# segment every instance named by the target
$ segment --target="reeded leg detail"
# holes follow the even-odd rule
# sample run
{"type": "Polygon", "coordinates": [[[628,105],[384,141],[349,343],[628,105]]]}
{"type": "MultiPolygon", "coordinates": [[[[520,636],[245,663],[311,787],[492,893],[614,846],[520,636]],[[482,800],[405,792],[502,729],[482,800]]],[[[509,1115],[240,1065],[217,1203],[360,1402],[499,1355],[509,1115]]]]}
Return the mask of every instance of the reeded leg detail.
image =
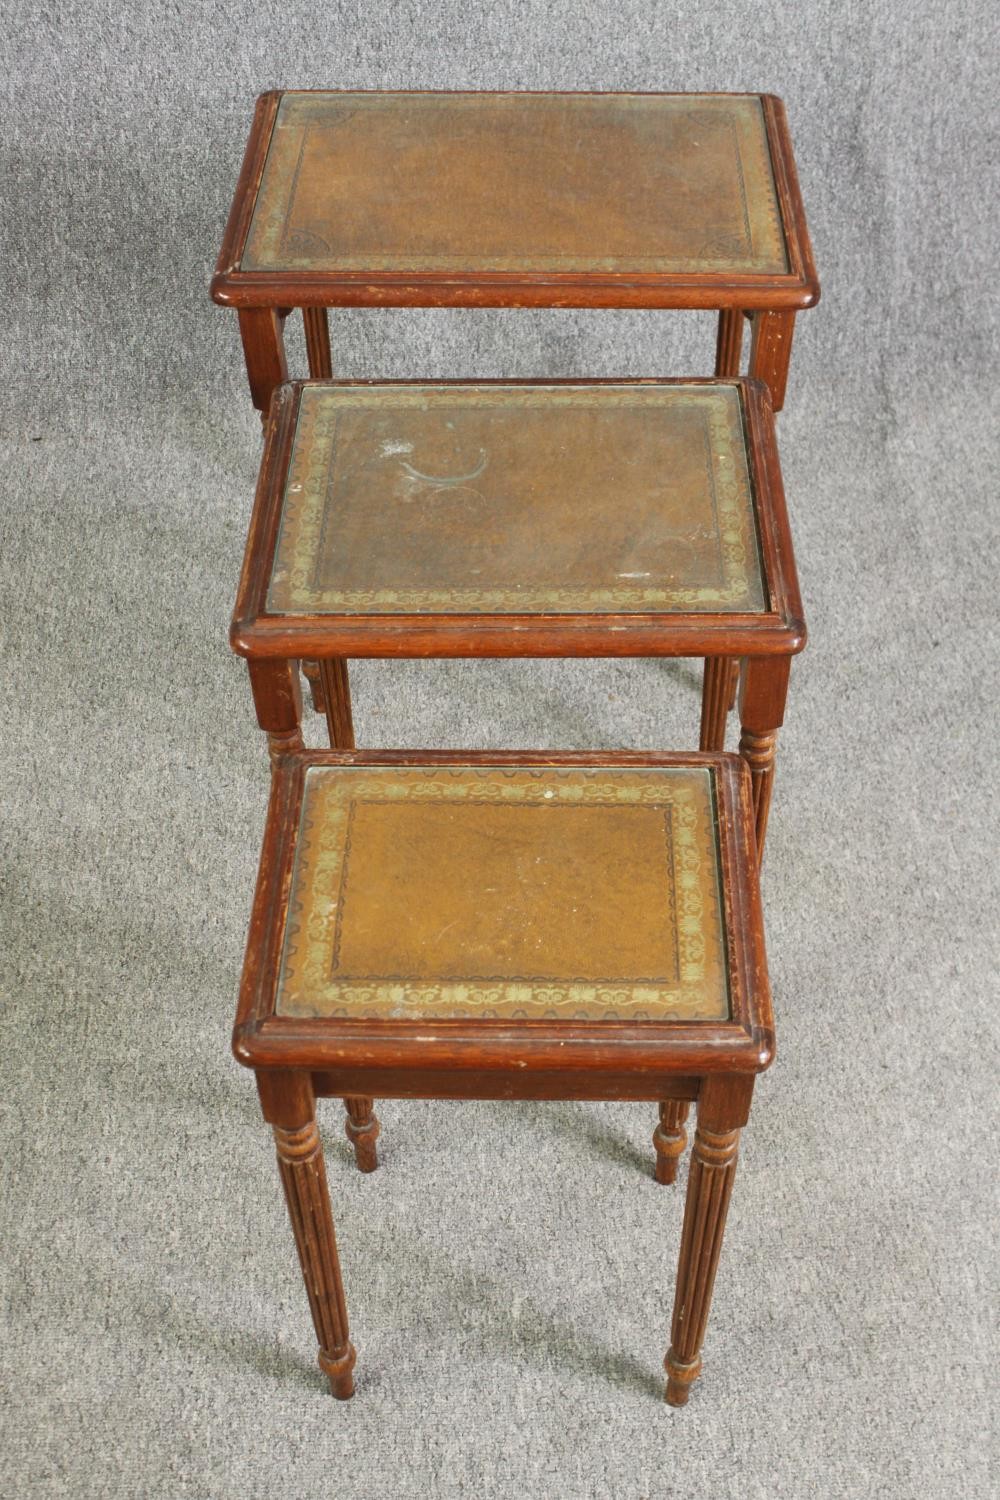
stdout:
{"type": "Polygon", "coordinates": [[[332,379],[332,369],[328,317],[326,307],[304,307],[302,311],[308,364],[311,377],[315,379],[332,379]]]}
{"type": "Polygon", "coordinates": [[[380,1132],[380,1124],[373,1110],[374,1099],[364,1097],[354,1097],[343,1100],[348,1117],[345,1123],[345,1131],[354,1148],[357,1165],[362,1172],[373,1172],[378,1166],[376,1142],[380,1132]]]}
{"type": "Polygon", "coordinates": [[[319,1344],[318,1362],[329,1379],[334,1397],[347,1400],[353,1393],[353,1367],[357,1356],[349,1338],[348,1320],[319,1133],[314,1119],[295,1129],[273,1126],[281,1177],[319,1344]]]}
{"type": "Polygon", "coordinates": [[[687,1404],[690,1386],[701,1373],[700,1352],[705,1332],[737,1160],[739,1129],[719,1134],[699,1126],[696,1131],[689,1174],[671,1334],[671,1344],[664,1363],[668,1377],[665,1398],[673,1407],[687,1404]]]}
{"type": "Polygon", "coordinates": [[[711,657],[705,659],[699,747],[701,751],[720,751],[724,749],[726,725],[729,708],[731,659],[727,657],[711,657]]]}
{"type": "Polygon", "coordinates": [[[325,710],[331,747],[337,749],[354,750],[355,744],[347,663],[344,658],[332,658],[319,662],[319,666],[325,704],[325,710]]]}
{"type": "Polygon", "coordinates": [[[717,340],[715,373],[717,378],[731,378],[739,375],[742,349],[744,315],[742,310],[728,308],[720,310],[719,317],[717,340]]]}
{"type": "Polygon", "coordinates": [[[687,1135],[684,1125],[689,1111],[689,1102],[680,1100],[667,1100],[659,1103],[659,1123],[653,1134],[653,1141],[656,1151],[655,1179],[659,1184],[669,1185],[675,1181],[680,1159],[686,1149],[687,1135]]]}
{"type": "Polygon", "coordinates": [[[776,753],[777,731],[754,733],[744,728],[741,733],[739,752],[750,768],[753,790],[758,863],[762,861],[765,836],[773,787],[776,753]]]}

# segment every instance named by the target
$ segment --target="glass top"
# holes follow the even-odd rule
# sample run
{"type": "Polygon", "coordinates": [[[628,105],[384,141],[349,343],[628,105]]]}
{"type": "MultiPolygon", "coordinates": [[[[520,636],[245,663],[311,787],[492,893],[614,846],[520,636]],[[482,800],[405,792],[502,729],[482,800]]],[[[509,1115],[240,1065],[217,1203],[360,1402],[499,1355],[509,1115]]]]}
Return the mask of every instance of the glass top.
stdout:
{"type": "Polygon", "coordinates": [[[789,267],[761,101],[755,95],[710,95],[289,92],[281,97],[241,262],[244,271],[377,272],[617,272],[787,275],[789,267]]]}
{"type": "Polygon", "coordinates": [[[276,1006],[282,1016],[337,1018],[501,1018],[719,1021],[731,1014],[712,772],[701,768],[423,767],[312,767],[306,772],[276,1006]]]}
{"type": "Polygon", "coordinates": [[[266,607],[274,615],[458,614],[759,613],[768,609],[738,388],[734,385],[622,385],[592,386],[305,386],[301,396],[266,607]]]}

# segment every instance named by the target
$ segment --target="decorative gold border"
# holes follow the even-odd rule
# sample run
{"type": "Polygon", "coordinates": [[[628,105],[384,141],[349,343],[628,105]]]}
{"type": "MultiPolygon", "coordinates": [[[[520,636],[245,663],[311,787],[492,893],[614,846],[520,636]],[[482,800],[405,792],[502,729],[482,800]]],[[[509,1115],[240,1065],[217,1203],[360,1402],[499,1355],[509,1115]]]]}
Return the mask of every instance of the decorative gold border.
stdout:
{"type": "Polygon", "coordinates": [[[337,1018],[451,1019],[682,1020],[718,1021],[731,1015],[711,772],[697,768],[604,769],[477,767],[310,767],[306,773],[275,1009],[282,1016],[337,1018]],[[676,983],[613,982],[339,980],[330,973],[350,805],[363,799],[551,804],[553,800],[568,805],[641,805],[670,811],[673,836],[674,876],[673,896],[679,976],[676,983]]]}
{"type": "Polygon", "coordinates": [[[788,275],[789,267],[762,107],[759,96],[603,94],[553,94],[289,93],[281,98],[241,262],[243,271],[297,270],[335,273],[341,271],[402,272],[458,271],[463,272],[621,272],[629,269],[670,274],[712,273],[788,275]],[[403,255],[339,256],[324,239],[298,232],[293,245],[288,243],[291,212],[309,131],[316,126],[330,127],[360,111],[403,105],[409,110],[480,109],[483,101],[519,110],[558,107],[564,109],[615,108],[692,114],[693,110],[720,115],[731,128],[737,178],[742,198],[746,252],[721,252],[708,240],[695,255],[669,258],[649,255],[584,259],[569,255],[499,256],[424,255],[417,259],[403,255]]]}
{"type": "Polygon", "coordinates": [[[302,391],[283,498],[282,518],[265,605],[275,616],[449,613],[457,614],[741,612],[762,614],[767,606],[739,393],[735,386],[638,386],[625,384],[582,387],[442,386],[392,387],[308,386],[302,391]],[[662,410],[688,407],[702,414],[707,475],[715,500],[723,584],[696,588],[653,588],[622,584],[611,588],[557,587],[340,590],[316,585],[316,570],[322,547],[324,522],[330,513],[338,458],[336,429],[339,413],[348,408],[425,407],[440,410],[455,406],[631,406],[662,410]]]}

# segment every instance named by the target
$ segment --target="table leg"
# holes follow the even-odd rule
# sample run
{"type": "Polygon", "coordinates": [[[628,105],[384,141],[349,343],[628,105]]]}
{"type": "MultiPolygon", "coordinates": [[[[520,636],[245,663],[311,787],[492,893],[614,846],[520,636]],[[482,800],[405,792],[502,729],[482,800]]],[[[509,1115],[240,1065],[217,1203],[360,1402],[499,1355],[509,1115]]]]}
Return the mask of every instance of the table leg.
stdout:
{"type": "Polygon", "coordinates": [[[702,1371],[700,1353],[706,1329],[736,1165],[740,1128],[746,1121],[754,1079],[729,1079],[722,1075],[706,1080],[699,1103],[695,1136],[689,1171],[671,1331],[671,1343],[664,1363],[668,1375],[665,1398],[669,1405],[680,1406],[687,1403],[690,1387],[702,1371]]]}
{"type": "Polygon", "coordinates": [[[280,659],[267,660],[248,660],[248,668],[257,718],[261,728],[267,733],[270,753],[273,759],[304,748],[301,730],[302,706],[298,672],[295,663],[280,659]]]}
{"type": "Polygon", "coordinates": [[[705,659],[704,669],[699,750],[704,751],[720,751],[724,749],[725,734],[731,694],[730,671],[733,661],[728,657],[711,657],[705,659]]]}
{"type": "Polygon", "coordinates": [[[332,379],[332,367],[328,315],[326,307],[304,307],[302,311],[309,371],[311,379],[332,379]]]}
{"type": "Polygon", "coordinates": [[[266,420],[275,387],[289,379],[283,336],[283,319],[279,310],[272,308],[246,308],[239,310],[239,323],[252,399],[255,407],[261,414],[262,420],[266,420]]]}
{"type": "Polygon", "coordinates": [[[783,721],[790,666],[790,657],[748,658],[743,675],[740,697],[741,736],[738,750],[750,768],[753,787],[758,862],[762,862],[765,837],[774,779],[777,733],[783,721]]]}
{"type": "MultiPolygon", "coordinates": [[[[739,671],[739,661],[720,662],[713,672],[706,659],[703,692],[702,733],[700,749],[723,749],[726,717],[735,705],[739,671]],[[711,675],[724,673],[724,681],[709,681],[711,675]]],[[[745,315],[741,309],[725,308],[719,311],[715,372],[716,378],[736,378],[740,373],[745,315]]]]}
{"type": "Polygon", "coordinates": [[[330,658],[320,662],[319,666],[331,747],[336,749],[353,750],[355,745],[347,661],[342,658],[330,658]]]}
{"type": "Polygon", "coordinates": [[[281,1178],[319,1345],[318,1361],[337,1399],[347,1399],[354,1393],[353,1370],[357,1355],[349,1337],[348,1317],[329,1198],[322,1148],[315,1118],[315,1101],[308,1073],[257,1074],[264,1114],[273,1129],[281,1178]]]}
{"type": "Polygon", "coordinates": [[[795,320],[795,311],[782,310],[769,312],[759,311],[753,314],[749,373],[753,377],[760,379],[769,387],[774,412],[781,411],[784,402],[795,320]]]}
{"type": "Polygon", "coordinates": [[[659,1123],[653,1135],[653,1141],[656,1151],[655,1177],[657,1182],[667,1185],[675,1181],[680,1158],[686,1149],[687,1135],[684,1125],[690,1109],[687,1100],[663,1100],[659,1105],[659,1123]]]}
{"type": "Polygon", "coordinates": [[[739,376],[742,350],[744,314],[740,309],[724,308],[719,313],[716,353],[715,374],[717,378],[732,378],[739,376]]]}
{"type": "Polygon", "coordinates": [[[345,1131],[354,1148],[357,1165],[362,1172],[369,1173],[375,1171],[378,1166],[376,1142],[380,1132],[380,1125],[373,1109],[374,1099],[367,1097],[352,1097],[343,1099],[348,1118],[345,1122],[345,1131]]]}

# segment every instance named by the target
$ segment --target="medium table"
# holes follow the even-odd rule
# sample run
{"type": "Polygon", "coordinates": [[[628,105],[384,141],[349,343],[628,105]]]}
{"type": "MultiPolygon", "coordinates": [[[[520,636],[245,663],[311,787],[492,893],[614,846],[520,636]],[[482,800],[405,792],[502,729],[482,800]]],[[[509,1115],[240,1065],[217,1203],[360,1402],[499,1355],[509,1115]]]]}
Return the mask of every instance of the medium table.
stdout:
{"type": "Polygon", "coordinates": [[[731,664],[742,660],[740,749],[753,775],[758,847],[763,845],[791,660],[806,640],[769,401],[763,384],[740,380],[543,382],[299,383],[281,387],[274,401],[231,633],[233,647],[248,659],[259,722],[281,749],[298,729],[296,660],[319,661],[331,743],[345,750],[355,746],[346,662],[349,657],[705,657],[700,749],[723,749],[731,664]]]}

